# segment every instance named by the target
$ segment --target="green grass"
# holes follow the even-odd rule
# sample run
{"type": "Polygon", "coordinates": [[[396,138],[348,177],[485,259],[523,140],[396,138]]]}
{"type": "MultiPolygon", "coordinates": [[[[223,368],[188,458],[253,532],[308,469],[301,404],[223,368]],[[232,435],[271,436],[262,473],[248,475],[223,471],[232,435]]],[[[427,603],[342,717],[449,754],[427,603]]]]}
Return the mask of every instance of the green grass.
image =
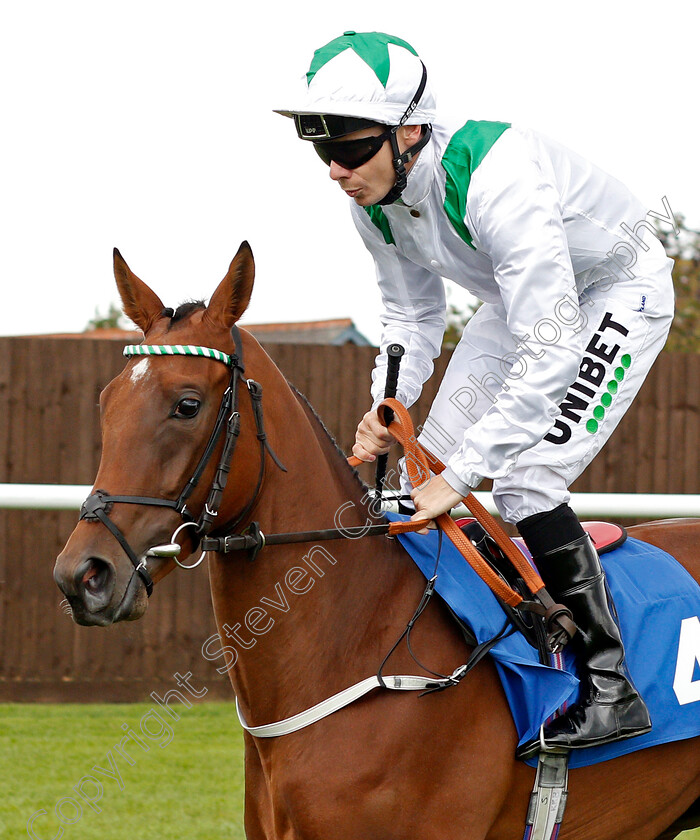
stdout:
{"type": "MultiPolygon", "coordinates": [[[[152,717],[145,720],[153,740],[142,739],[150,748],[147,752],[130,741],[127,750],[135,763],[131,766],[113,748],[125,736],[122,723],[142,738],[141,721],[154,708],[153,704],[76,705],[0,704],[0,839],[8,840],[28,839],[27,821],[42,808],[48,814],[38,816],[33,826],[36,837],[47,840],[56,836],[60,824],[54,809],[64,797],[80,798],[73,789],[89,773],[103,782],[103,795],[96,804],[100,814],[82,802],[82,814],[75,824],[64,825],[62,840],[157,840],[185,838],[189,840],[243,840],[243,741],[232,703],[205,703],[182,710],[179,721],[169,720],[173,737],[152,717]],[[124,784],[122,791],[116,778],[101,776],[91,769],[95,764],[112,771],[106,753],[111,752],[124,784]]],[[[64,815],[69,819],[78,814],[68,801],[63,801],[64,815]]],[[[679,836],[685,840],[700,840],[700,829],[679,836]]],[[[86,782],[83,789],[88,797],[96,795],[93,784],[86,782]]]]}
{"type": "MultiPolygon", "coordinates": [[[[47,814],[38,816],[32,827],[38,839],[51,840],[63,824],[63,840],[103,840],[183,838],[190,840],[243,840],[243,742],[233,703],[205,703],[181,711],[179,722],[163,716],[171,725],[172,737],[152,715],[144,721],[154,739],[144,739],[140,724],[155,704],[74,705],[0,704],[0,837],[9,840],[28,838],[27,821],[42,808],[47,814]],[[82,816],[73,824],[60,823],[55,812],[56,804],[65,797],[81,800],[73,789],[88,773],[99,779],[104,786],[97,813],[82,801],[82,816]],[[121,724],[126,724],[150,747],[147,752],[130,740],[126,749],[134,762],[133,767],[113,749],[125,735],[121,724]],[[124,784],[121,791],[118,780],[92,771],[95,764],[113,772],[106,753],[111,752],[124,784]]],[[[74,806],[64,800],[61,811],[68,820],[78,816],[74,806]]],[[[97,796],[97,788],[88,780],[82,785],[87,797],[97,796]]]]}

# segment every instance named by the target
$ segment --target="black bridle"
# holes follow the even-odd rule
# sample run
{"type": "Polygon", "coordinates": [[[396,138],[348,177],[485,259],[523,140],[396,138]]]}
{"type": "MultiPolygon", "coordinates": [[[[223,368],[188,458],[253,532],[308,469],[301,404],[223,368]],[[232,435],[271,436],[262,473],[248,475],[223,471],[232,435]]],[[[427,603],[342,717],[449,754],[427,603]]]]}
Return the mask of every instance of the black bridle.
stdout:
{"type": "Polygon", "coordinates": [[[269,445],[264,428],[261,385],[251,379],[245,379],[242,345],[238,328],[234,325],[231,330],[235,351],[232,355],[202,347],[182,345],[130,345],[124,349],[124,356],[192,355],[212,359],[226,364],[230,370],[229,384],[224,392],[212,431],[196,468],[176,500],[134,495],[113,495],[104,490],[96,489],[82,504],[79,520],[101,521],[121,545],[144,584],[149,598],[153,589],[153,582],[147,568],[148,551],[139,558],[120,529],[108,516],[114,503],[138,504],[170,508],[180,514],[184,525],[191,525],[194,530],[193,540],[195,550],[202,537],[212,532],[227,482],[233,456],[240,430],[240,416],[238,410],[238,393],[240,381],[244,381],[250,396],[260,448],[260,464],[256,487],[250,499],[236,517],[217,530],[230,533],[239,525],[254,506],[263,483],[266,450],[280,469],[287,471],[269,445]],[[225,439],[215,476],[204,507],[196,520],[187,507],[188,500],[198,484],[225,429],[225,439]]]}

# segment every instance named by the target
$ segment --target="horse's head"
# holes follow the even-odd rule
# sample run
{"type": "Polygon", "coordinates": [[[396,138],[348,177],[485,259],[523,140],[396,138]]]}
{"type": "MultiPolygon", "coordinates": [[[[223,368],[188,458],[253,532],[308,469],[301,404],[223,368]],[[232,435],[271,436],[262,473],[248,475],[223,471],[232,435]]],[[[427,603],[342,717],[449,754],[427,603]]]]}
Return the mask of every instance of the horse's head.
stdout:
{"type": "MultiPolygon", "coordinates": [[[[253,286],[254,264],[250,247],[244,242],[208,304],[186,304],[175,311],[165,308],[157,295],[131,271],[117,250],[114,255],[115,275],[125,313],[141,328],[145,337],[122,371],[102,392],[100,400],[103,451],[94,489],[81,511],[81,519],[56,562],[54,578],[68,599],[75,620],[81,624],[104,624],[139,618],[146,608],[152,584],[174,568],[174,532],[182,525],[176,540],[180,546],[179,561],[195,551],[206,505],[212,506],[211,486],[220,481],[222,452],[231,444],[231,414],[240,411],[240,448],[256,454],[254,414],[237,352],[241,337],[234,326],[247,307],[253,286]],[[161,347],[168,347],[175,356],[155,357],[161,347]],[[222,352],[202,357],[206,347],[222,352]],[[245,392],[237,405],[238,391],[245,392]]],[[[255,486],[258,467],[253,458],[236,458],[225,510],[220,519],[244,510],[251,485],[255,486]]],[[[246,334],[246,347],[258,347],[246,334]]]]}

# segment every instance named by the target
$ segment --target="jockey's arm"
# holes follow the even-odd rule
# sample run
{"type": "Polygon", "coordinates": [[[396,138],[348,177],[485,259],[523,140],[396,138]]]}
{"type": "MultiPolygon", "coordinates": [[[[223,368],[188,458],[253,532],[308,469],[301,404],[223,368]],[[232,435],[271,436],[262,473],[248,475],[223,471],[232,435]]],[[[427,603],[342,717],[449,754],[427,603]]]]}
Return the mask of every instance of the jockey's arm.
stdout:
{"type": "Polygon", "coordinates": [[[404,347],[396,397],[405,407],[410,407],[418,398],[424,384],[433,372],[433,360],[440,354],[446,323],[446,309],[444,285],[441,277],[404,257],[393,244],[387,243],[364,209],[352,206],[352,215],[357,229],[374,260],[377,280],[383,304],[380,352],[376,359],[372,377],[372,408],[376,409],[384,396],[387,368],[386,348],[394,342],[404,347]]]}

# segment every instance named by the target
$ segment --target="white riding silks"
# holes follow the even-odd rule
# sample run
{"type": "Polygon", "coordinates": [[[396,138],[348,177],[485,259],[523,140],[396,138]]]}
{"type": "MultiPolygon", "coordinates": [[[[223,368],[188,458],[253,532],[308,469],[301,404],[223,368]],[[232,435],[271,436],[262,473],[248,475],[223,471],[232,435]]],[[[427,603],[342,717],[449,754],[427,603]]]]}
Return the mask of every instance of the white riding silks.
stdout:
{"type": "MultiPolygon", "coordinates": [[[[511,125],[499,136],[467,179],[463,221],[471,240],[472,248],[446,212],[446,173],[442,158],[454,132],[434,125],[434,140],[420,151],[401,201],[381,208],[383,227],[364,209],[352,203],[353,220],[374,259],[384,306],[381,348],[395,342],[405,346],[397,397],[408,406],[415,402],[440,350],[445,324],[444,277],[473,292],[484,304],[468,324],[450,363],[419,441],[447,464],[445,480],[464,495],[484,477],[495,478],[494,495],[502,515],[511,522],[568,500],[567,485],[581,472],[618,424],[666,339],[673,313],[672,266],[646,217],[647,211],[621,183],[548,138],[511,125]]],[[[386,359],[383,352],[377,359],[372,390],[375,406],[383,393],[386,359]]]]}

